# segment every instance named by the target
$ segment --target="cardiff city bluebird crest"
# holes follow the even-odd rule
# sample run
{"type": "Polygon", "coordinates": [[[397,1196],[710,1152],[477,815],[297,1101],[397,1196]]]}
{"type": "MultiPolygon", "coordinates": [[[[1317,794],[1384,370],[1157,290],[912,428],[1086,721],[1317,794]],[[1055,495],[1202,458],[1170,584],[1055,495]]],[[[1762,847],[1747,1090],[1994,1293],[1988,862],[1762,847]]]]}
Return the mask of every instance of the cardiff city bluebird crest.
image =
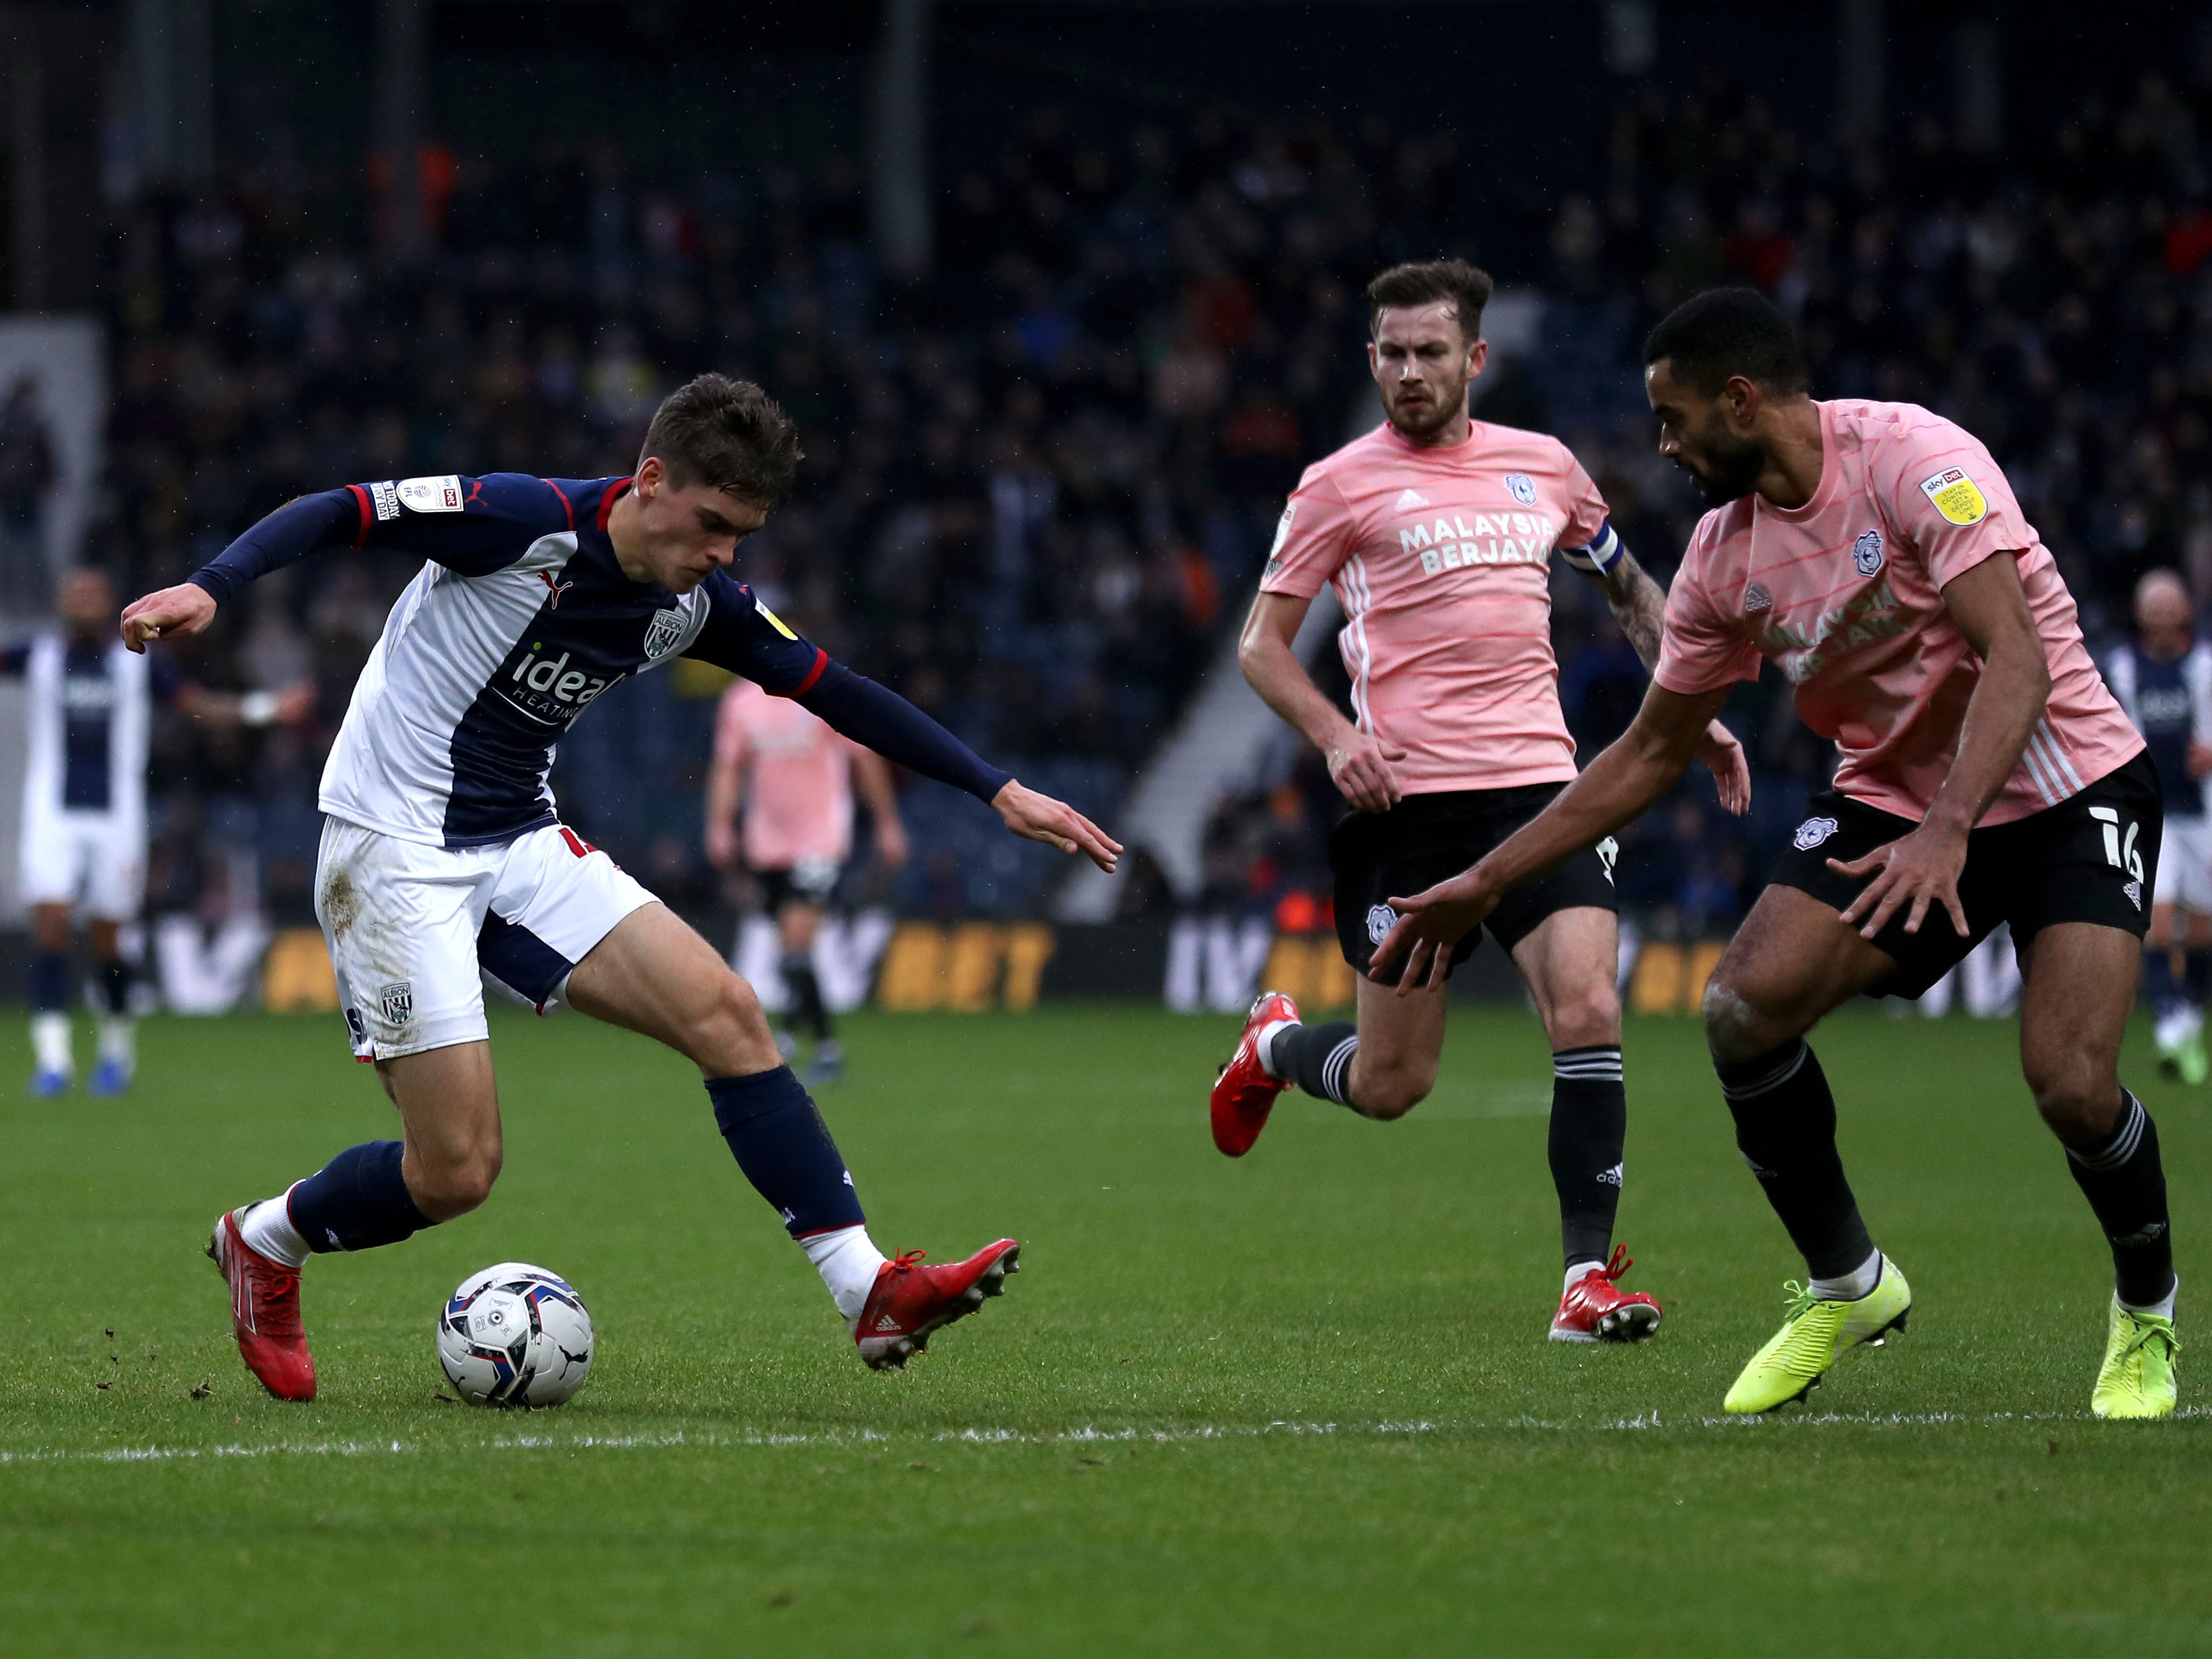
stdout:
{"type": "Polygon", "coordinates": [[[1853,561],[1856,570],[1862,577],[1872,577],[1882,568],[1885,561],[1882,536],[1878,529],[1872,529],[1861,535],[1853,545],[1853,561]]]}
{"type": "Polygon", "coordinates": [[[1387,904],[1378,904],[1370,908],[1366,917],[1366,929],[1371,943],[1379,945],[1400,918],[1394,908],[1387,904]]]}
{"type": "Polygon", "coordinates": [[[1516,500],[1524,506],[1534,505],[1537,492],[1534,482],[1525,474],[1516,472],[1504,475],[1504,483],[1516,500]]]}

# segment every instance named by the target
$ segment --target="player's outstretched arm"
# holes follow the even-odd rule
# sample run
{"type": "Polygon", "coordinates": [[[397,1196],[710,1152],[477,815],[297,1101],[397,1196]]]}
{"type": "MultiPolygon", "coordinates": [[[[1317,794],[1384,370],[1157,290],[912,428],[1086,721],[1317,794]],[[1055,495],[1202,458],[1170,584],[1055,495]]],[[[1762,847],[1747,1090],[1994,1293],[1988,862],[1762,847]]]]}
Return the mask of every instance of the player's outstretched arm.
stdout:
{"type": "Polygon", "coordinates": [[[1942,906],[1960,937],[1971,936],[1956,884],[1965,865],[1969,833],[2015,770],[2047,703],[2051,679],[2045,647],[2019,576],[2014,554],[1987,556],[1942,588],[1945,605],[1984,665],[1964,715],[1957,754],[1919,827],[1850,863],[1830,858],[1829,867],[1847,877],[1874,876],[1840,917],[1875,939],[1903,905],[1907,932],[1916,933],[1932,907],[1942,906]]]}
{"type": "MultiPolygon", "coordinates": [[[[1649,673],[1656,671],[1663,640],[1666,595],[1608,526],[1602,531],[1601,543],[1570,560],[1602,592],[1615,619],[1649,673]]],[[[1712,774],[1723,809],[1737,817],[1748,811],[1751,790],[1750,769],[1741,744],[1717,718],[1710,721],[1697,755],[1712,774]]]]}
{"type": "Polygon", "coordinates": [[[1370,976],[1382,979],[1401,957],[1406,964],[1397,993],[1441,988],[1453,946],[1493,909],[1504,892],[1632,821],[1668,793],[1698,753],[1708,728],[1732,688],[1726,686],[1693,696],[1674,693],[1656,684],[1650,688],[1634,722],[1539,815],[1470,869],[1414,896],[1389,899],[1401,916],[1374,953],[1370,976]]]}
{"type": "Polygon", "coordinates": [[[1247,681],[1277,714],[1310,741],[1323,754],[1331,778],[1350,805],[1362,811],[1386,812],[1401,796],[1392,763],[1407,758],[1404,750],[1356,727],[1315,684],[1295,653],[1294,641],[1312,601],[1302,596],[1264,592],[1257,595],[1239,640],[1237,660],[1247,681]]]}

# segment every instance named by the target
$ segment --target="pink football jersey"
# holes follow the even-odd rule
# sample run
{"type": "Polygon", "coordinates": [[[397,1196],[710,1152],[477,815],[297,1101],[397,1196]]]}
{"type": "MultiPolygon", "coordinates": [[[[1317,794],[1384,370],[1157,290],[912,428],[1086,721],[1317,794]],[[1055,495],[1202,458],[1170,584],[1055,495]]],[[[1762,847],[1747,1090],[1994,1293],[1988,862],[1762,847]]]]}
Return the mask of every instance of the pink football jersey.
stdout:
{"type": "Polygon", "coordinates": [[[849,852],[853,813],[850,774],[853,744],[792,699],[771,696],[749,680],[739,680],[723,693],[717,713],[714,751],[718,762],[742,762],[746,770],[740,842],[745,864],[757,870],[784,870],[810,860],[842,863],[849,852]]]}
{"type": "Polygon", "coordinates": [[[1595,484],[1562,443],[1546,435],[1475,421],[1466,441],[1446,449],[1415,447],[1386,423],[1308,468],[1285,509],[1261,585],[1261,592],[1310,598],[1331,583],[1348,617],[1339,636],[1359,727],[1407,751],[1394,769],[1407,794],[1502,788],[1574,778],[1574,749],[1557,697],[1557,664],[1551,639],[1550,562],[1554,550],[1605,568],[1619,556],[1595,484]]]}
{"type": "Polygon", "coordinates": [[[1692,538],[1670,593],[1658,684],[1688,696],[1757,676],[1761,656],[1772,658],[1795,687],[1799,715],[1842,751],[1834,787],[1879,810],[1919,819],[1950,769],[1981,664],[1942,603],[1942,587],[1984,559],[2002,553],[2014,557],[2050,664],[2051,696],[2018,769],[1980,821],[2010,822],[2060,803],[2127,761],[2144,746],[2098,673],[2081,635],[2075,605],[2054,563],[1984,445],[1956,424],[1914,404],[1839,400],[1820,404],[1824,470],[1814,497],[1799,509],[1780,510],[1753,494],[1706,514],[1692,538]]]}

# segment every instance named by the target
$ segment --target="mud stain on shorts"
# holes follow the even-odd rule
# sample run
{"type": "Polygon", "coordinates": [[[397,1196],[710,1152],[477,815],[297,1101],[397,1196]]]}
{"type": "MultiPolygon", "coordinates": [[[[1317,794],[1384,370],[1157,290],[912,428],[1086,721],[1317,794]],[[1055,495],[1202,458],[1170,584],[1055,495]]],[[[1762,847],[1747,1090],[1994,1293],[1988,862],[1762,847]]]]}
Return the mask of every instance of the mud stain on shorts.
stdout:
{"type": "Polygon", "coordinates": [[[359,920],[362,907],[362,896],[348,870],[342,866],[331,871],[324,885],[320,897],[322,918],[334,943],[343,939],[359,920]]]}

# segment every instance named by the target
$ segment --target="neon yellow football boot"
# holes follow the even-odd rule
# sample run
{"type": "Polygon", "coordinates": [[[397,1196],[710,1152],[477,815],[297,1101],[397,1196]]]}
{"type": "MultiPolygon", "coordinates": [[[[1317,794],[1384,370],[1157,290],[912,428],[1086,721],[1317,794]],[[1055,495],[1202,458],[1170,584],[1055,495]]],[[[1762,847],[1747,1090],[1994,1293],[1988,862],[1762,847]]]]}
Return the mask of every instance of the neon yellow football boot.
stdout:
{"type": "Polygon", "coordinates": [[[2115,1297],[2112,1306],[2107,1348],[2092,1395],[2092,1412],[2100,1419],[2142,1419],[2167,1417],[2174,1411],[2177,1395],[2175,1356],[2180,1345],[2171,1318],[2124,1309],[2115,1297]]]}
{"type": "Polygon", "coordinates": [[[1892,1331],[1904,1330],[1912,1302],[1909,1285],[1893,1261],[1884,1255],[1876,1287],[1865,1297],[1851,1301],[1818,1300],[1809,1288],[1791,1281],[1784,1286],[1789,1306],[1782,1328],[1751,1359],[1728,1393],[1723,1408],[1730,1413],[1759,1413],[1806,1397],[1844,1351],[1858,1345],[1880,1346],[1892,1331]]]}

